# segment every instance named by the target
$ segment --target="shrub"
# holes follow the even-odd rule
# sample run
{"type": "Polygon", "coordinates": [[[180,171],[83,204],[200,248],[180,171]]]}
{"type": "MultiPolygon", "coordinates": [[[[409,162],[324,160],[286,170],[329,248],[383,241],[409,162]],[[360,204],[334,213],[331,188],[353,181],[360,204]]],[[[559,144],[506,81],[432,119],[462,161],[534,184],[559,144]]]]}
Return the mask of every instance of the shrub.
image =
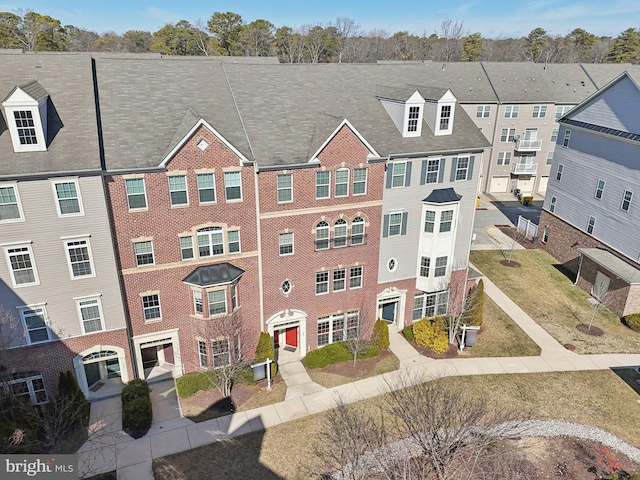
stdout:
{"type": "Polygon", "coordinates": [[[375,323],[371,340],[377,344],[379,350],[388,349],[390,344],[389,335],[388,323],[380,319],[379,319],[375,323]]]}
{"type": "Polygon", "coordinates": [[[403,334],[408,341],[416,343],[415,342],[415,337],[413,331],[413,324],[409,324],[411,325],[406,326],[402,331],[403,334]]]}
{"type": "Polygon", "coordinates": [[[622,317],[622,322],[628,327],[635,331],[640,331],[640,313],[634,313],[636,314],[632,314],[622,317]]]}
{"type": "Polygon", "coordinates": [[[413,333],[417,344],[423,346],[432,350],[436,353],[445,353],[449,347],[448,336],[444,326],[444,317],[436,317],[432,319],[425,318],[413,324],[413,333]]]}
{"type": "MultiPolygon", "coordinates": [[[[305,357],[304,362],[308,368],[324,368],[325,366],[352,360],[353,358],[351,353],[343,342],[338,342],[326,345],[319,349],[309,352],[305,357]]],[[[361,359],[374,357],[379,354],[379,348],[374,342],[368,352],[362,354],[358,354],[357,359],[361,359]]]]}
{"type": "Polygon", "coordinates": [[[134,438],[139,438],[146,434],[152,423],[152,405],[149,394],[150,389],[146,381],[139,379],[133,379],[123,389],[121,393],[123,421],[123,429],[134,438]]]}
{"type": "Polygon", "coordinates": [[[471,288],[465,302],[465,312],[463,318],[463,323],[466,323],[467,325],[480,326],[482,325],[483,317],[484,295],[484,284],[481,278],[478,283],[471,288]]]}
{"type": "Polygon", "coordinates": [[[187,398],[195,394],[196,392],[209,390],[215,386],[215,382],[212,382],[212,377],[210,372],[200,372],[183,375],[176,380],[176,388],[179,398],[187,398]]]}
{"type": "Polygon", "coordinates": [[[79,412],[78,419],[79,424],[89,418],[90,410],[90,404],[80,389],[75,376],[71,371],[61,371],[59,377],[59,381],[58,385],[59,397],[64,401],[73,403],[75,411],[79,412]]]}
{"type": "MultiPolygon", "coordinates": [[[[255,363],[259,363],[264,361],[268,358],[275,361],[275,356],[273,347],[273,343],[270,335],[265,332],[261,332],[256,348],[255,359],[255,363]]],[[[271,379],[275,376],[277,372],[277,365],[274,361],[271,365],[271,379]]]]}

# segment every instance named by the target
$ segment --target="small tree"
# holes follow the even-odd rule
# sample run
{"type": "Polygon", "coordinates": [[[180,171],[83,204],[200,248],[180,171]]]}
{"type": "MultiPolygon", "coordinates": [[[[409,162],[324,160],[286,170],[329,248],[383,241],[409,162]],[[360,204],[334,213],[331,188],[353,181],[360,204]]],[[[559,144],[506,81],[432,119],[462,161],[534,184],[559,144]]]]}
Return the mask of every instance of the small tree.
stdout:
{"type": "Polygon", "coordinates": [[[590,330],[593,322],[601,304],[605,302],[608,295],[608,286],[609,286],[607,282],[598,282],[596,281],[593,286],[593,301],[591,314],[590,319],[588,326],[588,330],[590,330]]]}
{"type": "Polygon", "coordinates": [[[381,319],[377,319],[375,323],[371,340],[376,343],[379,349],[388,349],[390,345],[389,334],[389,330],[387,322],[381,319]]]}
{"type": "Polygon", "coordinates": [[[508,239],[506,243],[502,244],[502,252],[506,259],[508,264],[511,264],[513,258],[515,254],[515,250],[519,247],[521,242],[526,239],[525,235],[518,231],[517,227],[513,227],[510,231],[510,233],[507,237],[508,239]]]}
{"type": "Polygon", "coordinates": [[[272,339],[270,335],[266,332],[261,332],[256,348],[255,359],[255,363],[265,362],[267,358],[273,361],[270,365],[271,371],[271,378],[275,377],[277,370],[277,365],[275,362],[275,357],[272,339]]]}

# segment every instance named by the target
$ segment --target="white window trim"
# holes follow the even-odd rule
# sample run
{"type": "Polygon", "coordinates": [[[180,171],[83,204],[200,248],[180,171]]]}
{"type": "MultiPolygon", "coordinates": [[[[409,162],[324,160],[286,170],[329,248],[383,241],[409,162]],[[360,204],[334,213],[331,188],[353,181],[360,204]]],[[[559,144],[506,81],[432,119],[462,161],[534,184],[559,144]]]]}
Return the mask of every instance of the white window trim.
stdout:
{"type": "Polygon", "coordinates": [[[35,405],[40,405],[44,404],[49,403],[48,395],[46,389],[46,385],[44,385],[44,380],[41,374],[26,377],[18,378],[7,382],[8,385],[11,385],[24,382],[27,386],[31,403],[35,405]],[[36,393],[35,389],[33,387],[33,380],[39,379],[43,382],[45,395],[48,398],[43,402],[37,402],[36,393]]]}
{"type": "Polygon", "coordinates": [[[470,179],[469,177],[470,157],[468,156],[462,156],[464,157],[459,157],[457,158],[455,175],[454,180],[456,182],[461,181],[465,181],[470,179]],[[465,168],[460,168],[460,161],[462,160],[466,160],[467,164],[465,168]],[[465,174],[463,178],[458,179],[458,172],[464,171],[462,170],[464,170],[465,174]]]}
{"type": "Polygon", "coordinates": [[[180,236],[179,237],[179,242],[181,261],[185,262],[186,261],[191,261],[195,259],[194,241],[193,236],[189,235],[182,235],[180,236]],[[184,258],[183,251],[182,240],[183,238],[188,239],[190,240],[191,246],[191,251],[192,255],[191,258],[184,258]]]}
{"type": "Polygon", "coordinates": [[[633,192],[625,189],[625,191],[624,191],[620,208],[623,212],[629,212],[631,205],[633,196],[633,192]],[[628,201],[628,206],[625,210],[623,207],[626,200],[626,194],[628,193],[631,195],[628,201]]]}
{"type": "Polygon", "coordinates": [[[533,108],[532,114],[532,118],[546,118],[546,114],[548,109],[546,105],[534,105],[533,108]],[[537,115],[536,112],[536,107],[538,110],[537,115]]]}
{"type": "Polygon", "coordinates": [[[226,367],[231,365],[231,347],[230,342],[228,337],[222,337],[224,338],[212,339],[211,341],[212,361],[212,365],[214,369],[218,369],[226,367]],[[212,345],[215,343],[225,342],[226,340],[227,349],[217,354],[215,350],[212,345]],[[216,357],[221,357],[226,354],[227,356],[227,362],[222,365],[216,366],[216,357]]]}
{"type": "Polygon", "coordinates": [[[424,180],[426,185],[438,183],[438,179],[440,178],[440,171],[443,167],[444,159],[440,158],[438,159],[427,159],[427,169],[424,180]],[[429,164],[433,162],[437,162],[437,170],[433,171],[429,171],[429,164]],[[435,177],[435,181],[429,181],[429,175],[434,173],[434,171],[436,175],[435,177]]]}
{"type": "Polygon", "coordinates": [[[150,323],[160,321],[162,320],[162,311],[160,297],[160,293],[149,293],[151,294],[141,295],[142,308],[143,312],[143,319],[144,323],[150,323]],[[150,297],[153,296],[158,296],[158,306],[157,306],[159,313],[159,317],[148,319],[146,317],[146,311],[151,309],[155,309],[157,307],[144,307],[144,297],[150,297]]]}
{"type": "Polygon", "coordinates": [[[504,118],[515,119],[513,118],[518,118],[519,114],[519,106],[517,105],[506,105],[505,108],[504,114],[504,118]]]}
{"type": "Polygon", "coordinates": [[[5,255],[9,272],[11,276],[12,281],[14,288],[18,288],[30,286],[39,285],[40,283],[35,261],[35,258],[31,246],[31,242],[26,243],[17,243],[9,245],[4,246],[5,255]],[[14,272],[11,265],[10,255],[8,251],[10,249],[14,249],[16,248],[26,248],[28,252],[34,274],[34,282],[16,284],[14,272]]]}
{"type": "Polygon", "coordinates": [[[364,269],[362,265],[357,265],[349,267],[349,278],[348,276],[349,284],[349,290],[351,290],[363,288],[364,278],[364,269]],[[352,278],[359,278],[361,283],[357,286],[352,287],[351,282],[352,278]],[[352,269],[355,268],[359,268],[360,270],[360,274],[358,275],[352,276],[352,269]]]}
{"type": "Polygon", "coordinates": [[[226,255],[225,244],[226,243],[226,247],[228,250],[228,243],[224,241],[228,240],[225,229],[221,227],[214,226],[215,230],[205,231],[198,231],[209,227],[204,227],[196,231],[195,246],[194,248],[197,248],[197,257],[193,257],[198,259],[218,257],[226,255]],[[200,255],[200,245],[198,239],[200,235],[208,237],[208,242],[207,244],[210,249],[211,254],[204,256],[200,255]],[[222,235],[222,241],[218,244],[214,244],[212,241],[212,237],[213,231],[222,235]],[[222,245],[222,252],[215,255],[213,247],[214,245],[222,245]]]}
{"type": "Polygon", "coordinates": [[[490,117],[491,107],[490,105],[478,105],[476,109],[476,113],[475,117],[478,118],[486,118],[490,117]]]}
{"type": "Polygon", "coordinates": [[[153,240],[140,240],[142,241],[137,241],[133,242],[134,252],[136,267],[139,268],[149,267],[150,266],[155,265],[155,252],[153,242],[153,240]],[[135,245],[139,243],[147,243],[147,242],[151,244],[151,250],[152,260],[154,260],[150,263],[139,264],[138,261],[138,254],[135,249],[135,245]]]}
{"type": "Polygon", "coordinates": [[[41,115],[41,105],[36,105],[35,102],[29,105],[19,105],[14,101],[8,100],[3,103],[5,110],[8,127],[12,141],[14,152],[18,153],[38,151],[46,151],[47,147],[44,127],[41,115]],[[30,111],[34,125],[33,127],[36,133],[36,139],[37,143],[33,144],[21,144],[19,138],[18,129],[15,118],[14,112],[30,111]]]}
{"type": "Polygon", "coordinates": [[[203,340],[199,339],[197,340],[198,346],[198,352],[199,364],[200,368],[206,369],[209,366],[208,361],[208,353],[207,342],[203,340]],[[200,349],[201,345],[204,345],[204,354],[200,349]],[[204,365],[203,362],[203,357],[204,359],[204,365]]]}
{"type": "Polygon", "coordinates": [[[453,129],[453,125],[455,108],[455,103],[446,103],[438,104],[436,123],[436,131],[435,135],[442,135],[451,134],[453,129]],[[448,119],[446,128],[441,128],[442,114],[444,107],[450,107],[448,119]]]}
{"type": "Polygon", "coordinates": [[[594,198],[598,200],[601,200],[603,196],[606,183],[603,179],[598,179],[596,184],[596,188],[594,194],[594,198]],[[600,184],[602,181],[602,188],[600,188],[600,184]],[[600,192],[600,196],[598,196],[598,192],[600,192]]]}
{"type": "Polygon", "coordinates": [[[146,185],[145,178],[141,177],[136,177],[132,178],[125,178],[124,181],[125,194],[127,199],[128,211],[147,211],[149,206],[148,198],[146,190],[146,185]],[[130,194],[127,190],[127,180],[142,180],[143,192],[141,193],[134,193],[130,194]],[[145,200],[145,207],[131,207],[130,197],[135,195],[143,195],[145,200]]]}
{"type": "Polygon", "coordinates": [[[283,232],[279,234],[278,235],[278,244],[279,256],[289,256],[294,254],[295,250],[294,244],[295,242],[295,237],[294,232],[283,232]],[[281,243],[281,235],[291,235],[291,252],[287,253],[281,253],[281,247],[284,245],[289,245],[289,243],[281,243]]]}
{"type": "Polygon", "coordinates": [[[564,148],[569,148],[570,141],[571,135],[571,131],[570,129],[566,129],[564,132],[562,144],[563,149],[564,148]]]}
{"type": "Polygon", "coordinates": [[[88,335],[92,334],[101,333],[105,331],[104,314],[101,302],[101,295],[94,296],[80,297],[74,298],[76,305],[78,316],[80,322],[83,335],[88,335]],[[85,324],[84,320],[82,316],[82,308],[80,303],[86,301],[93,301],[94,299],[97,303],[100,319],[101,329],[93,332],[85,332],[85,324]]]}
{"type": "Polygon", "coordinates": [[[363,217],[358,216],[354,218],[351,224],[350,237],[351,246],[356,246],[365,244],[366,223],[363,217]],[[362,226],[362,233],[353,233],[353,229],[354,225],[362,226]],[[358,243],[354,243],[353,240],[354,236],[362,237],[362,241],[358,243]],[[363,220],[356,223],[355,218],[360,218],[363,220]]]}
{"type": "Polygon", "coordinates": [[[324,270],[326,271],[318,271],[314,273],[314,291],[316,296],[326,295],[330,293],[330,288],[331,276],[329,270],[324,270]],[[326,274],[327,278],[326,282],[322,282],[318,282],[318,274],[326,274]],[[318,288],[317,288],[319,284],[323,284],[326,283],[327,286],[326,291],[322,292],[318,292],[318,288]]]}
{"type": "Polygon", "coordinates": [[[227,300],[226,288],[222,290],[211,290],[207,291],[207,311],[209,315],[209,318],[214,318],[224,316],[230,314],[227,300]],[[224,306],[224,312],[212,313],[210,308],[211,304],[209,297],[209,293],[219,292],[223,292],[224,306]]]}
{"type": "Polygon", "coordinates": [[[198,205],[209,205],[216,204],[218,198],[216,188],[215,178],[215,174],[211,172],[203,172],[197,173],[196,171],[196,185],[198,196],[198,205]],[[199,184],[198,179],[200,175],[205,176],[211,176],[213,184],[212,187],[201,188],[199,184]],[[214,197],[214,201],[201,201],[200,196],[200,192],[203,190],[213,190],[214,197]]]}
{"type": "Polygon", "coordinates": [[[391,175],[391,188],[400,188],[405,187],[407,172],[408,161],[394,161],[391,165],[392,170],[391,175]],[[400,185],[394,185],[394,178],[397,176],[399,177],[400,175],[395,175],[395,165],[399,164],[404,164],[404,170],[402,174],[402,184],[400,185]]]}
{"type": "Polygon", "coordinates": [[[60,179],[51,180],[51,184],[53,193],[54,200],[58,217],[62,218],[80,216],[85,216],[84,210],[78,179],[60,179]],[[70,213],[62,214],[60,206],[60,198],[58,198],[56,189],[56,185],[64,183],[73,183],[75,186],[77,197],[78,205],[80,211],[75,213],[70,213]]]}
{"type": "Polygon", "coordinates": [[[331,172],[324,170],[316,172],[315,179],[315,192],[314,192],[316,200],[322,200],[331,198],[331,172]],[[327,182],[319,185],[327,188],[327,196],[320,197],[316,195],[318,195],[318,173],[328,173],[328,178],[327,182]]]}
{"type": "Polygon", "coordinates": [[[348,280],[347,269],[348,268],[345,267],[341,268],[335,268],[332,272],[330,280],[331,281],[332,291],[335,292],[339,292],[346,291],[347,289],[347,282],[348,280]],[[336,289],[335,286],[336,277],[335,276],[336,272],[343,272],[344,276],[340,279],[337,280],[342,280],[344,286],[340,289],[336,289]]]}
{"type": "Polygon", "coordinates": [[[204,301],[201,290],[192,290],[192,298],[194,309],[194,315],[198,317],[204,317],[204,301]],[[201,312],[198,312],[196,306],[197,306],[196,297],[197,294],[200,294],[200,298],[201,312]]]}
{"type": "Polygon", "coordinates": [[[52,331],[50,327],[48,315],[46,309],[46,303],[40,303],[36,304],[25,305],[17,307],[25,334],[25,340],[27,345],[33,345],[50,342],[54,340],[52,331]],[[48,339],[43,341],[37,342],[33,342],[30,340],[29,333],[25,316],[25,312],[28,310],[34,311],[39,309],[42,310],[42,315],[44,318],[48,339]]]}
{"type": "Polygon", "coordinates": [[[346,168],[339,168],[336,172],[334,179],[334,198],[343,198],[349,196],[350,188],[351,175],[350,174],[350,169],[346,168]],[[338,183],[338,172],[346,172],[347,176],[346,181],[338,183]],[[337,190],[338,185],[346,185],[346,193],[344,194],[338,195],[337,190]]]}
{"type": "Polygon", "coordinates": [[[228,203],[232,203],[239,202],[243,201],[242,180],[242,171],[232,171],[230,172],[224,172],[223,178],[224,182],[225,196],[225,201],[228,203]],[[227,184],[227,174],[238,174],[239,178],[239,185],[235,185],[229,186],[227,184]],[[240,194],[239,198],[229,199],[228,196],[228,188],[240,188],[240,194]]]}
{"type": "Polygon", "coordinates": [[[356,167],[358,168],[354,168],[354,170],[352,178],[352,195],[355,196],[365,195],[367,194],[368,186],[368,168],[364,167],[356,167]],[[361,180],[356,181],[355,178],[355,171],[358,170],[364,170],[365,174],[365,177],[363,181],[361,180]],[[357,183],[364,183],[364,191],[361,193],[355,193],[355,184],[357,183]]]}
{"type": "Polygon", "coordinates": [[[167,177],[167,185],[168,187],[170,204],[171,208],[181,208],[188,207],[190,203],[189,196],[188,179],[186,174],[168,174],[167,177]],[[176,177],[184,177],[185,185],[184,190],[174,190],[173,192],[180,192],[184,191],[186,195],[186,203],[175,204],[172,202],[171,195],[172,191],[170,182],[172,178],[176,177]]]}
{"type": "Polygon", "coordinates": [[[294,199],[293,198],[293,176],[290,172],[276,175],[276,199],[278,204],[283,204],[292,203],[294,199]],[[291,180],[291,185],[288,187],[280,187],[278,183],[278,178],[282,176],[288,176],[291,180]],[[290,200],[280,200],[280,191],[285,191],[290,190],[290,200]]]}
{"type": "Polygon", "coordinates": [[[19,222],[24,222],[25,218],[20,198],[17,182],[12,182],[10,183],[0,183],[0,188],[7,188],[9,187],[13,189],[14,194],[16,198],[16,203],[18,208],[19,216],[18,218],[2,220],[0,220],[0,224],[5,224],[19,222]]]}
{"type": "Polygon", "coordinates": [[[389,221],[387,233],[387,237],[397,236],[401,236],[402,234],[402,223],[403,213],[405,213],[402,210],[398,211],[390,211],[389,214],[389,221]],[[397,224],[392,224],[391,220],[392,220],[393,215],[399,215],[400,217],[400,222],[397,224]],[[398,225],[399,229],[397,234],[395,233],[392,234],[391,231],[392,225],[398,225]]]}
{"type": "Polygon", "coordinates": [[[347,221],[343,219],[339,219],[334,223],[333,228],[333,248],[344,248],[348,246],[349,238],[349,226],[347,221]],[[342,229],[345,234],[338,236],[337,229],[342,229]],[[345,242],[341,245],[337,245],[336,241],[337,239],[345,242]],[[338,223],[339,220],[341,220],[345,223],[338,223]]]}
{"type": "Polygon", "coordinates": [[[96,276],[96,272],[90,243],[89,236],[70,239],[64,239],[64,247],[71,280],[74,280],[86,278],[91,278],[96,276]],[[85,275],[74,276],[73,271],[72,264],[70,256],[70,248],[74,248],[74,246],[70,246],[69,244],[74,242],[86,242],[87,254],[88,254],[91,271],[91,274],[85,275]]]}
{"type": "Polygon", "coordinates": [[[596,221],[596,217],[592,215],[590,215],[588,219],[587,228],[586,226],[586,231],[589,235],[593,235],[593,232],[595,228],[596,221]],[[591,221],[593,218],[593,222],[591,221]],[[591,231],[588,230],[590,229],[591,231]]]}
{"type": "Polygon", "coordinates": [[[423,122],[424,102],[420,101],[419,103],[405,103],[404,125],[403,127],[404,137],[418,137],[421,135],[421,131],[423,122]],[[409,130],[411,108],[417,108],[416,130],[409,130]]]}
{"type": "Polygon", "coordinates": [[[326,221],[322,221],[317,223],[314,231],[315,239],[314,237],[315,247],[315,251],[321,251],[330,249],[331,238],[330,231],[331,228],[326,221]],[[326,237],[319,238],[318,234],[319,231],[326,232],[326,237]],[[318,248],[319,242],[326,243],[326,247],[322,248],[318,248]],[[320,226],[320,223],[325,223],[326,225],[320,226]]]}

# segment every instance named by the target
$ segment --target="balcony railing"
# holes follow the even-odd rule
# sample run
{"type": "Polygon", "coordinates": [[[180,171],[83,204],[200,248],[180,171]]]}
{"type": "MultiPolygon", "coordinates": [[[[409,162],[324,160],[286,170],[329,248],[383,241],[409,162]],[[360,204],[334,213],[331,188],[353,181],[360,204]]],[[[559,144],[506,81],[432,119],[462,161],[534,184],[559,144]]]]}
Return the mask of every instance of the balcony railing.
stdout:
{"type": "Polygon", "coordinates": [[[537,163],[528,163],[524,164],[518,163],[511,163],[511,173],[517,175],[535,175],[537,171],[537,163]]]}
{"type": "Polygon", "coordinates": [[[532,140],[518,139],[516,142],[515,149],[516,151],[525,152],[541,151],[542,140],[532,140]]]}

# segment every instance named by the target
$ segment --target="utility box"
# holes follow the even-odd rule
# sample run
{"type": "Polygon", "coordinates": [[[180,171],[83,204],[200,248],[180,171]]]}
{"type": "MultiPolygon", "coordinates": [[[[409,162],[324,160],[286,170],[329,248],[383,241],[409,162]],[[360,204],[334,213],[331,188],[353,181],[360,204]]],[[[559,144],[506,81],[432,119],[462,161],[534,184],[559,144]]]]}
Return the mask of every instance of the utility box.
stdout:
{"type": "Polygon", "coordinates": [[[533,202],[533,196],[522,196],[522,204],[525,206],[531,205],[533,202]]]}

